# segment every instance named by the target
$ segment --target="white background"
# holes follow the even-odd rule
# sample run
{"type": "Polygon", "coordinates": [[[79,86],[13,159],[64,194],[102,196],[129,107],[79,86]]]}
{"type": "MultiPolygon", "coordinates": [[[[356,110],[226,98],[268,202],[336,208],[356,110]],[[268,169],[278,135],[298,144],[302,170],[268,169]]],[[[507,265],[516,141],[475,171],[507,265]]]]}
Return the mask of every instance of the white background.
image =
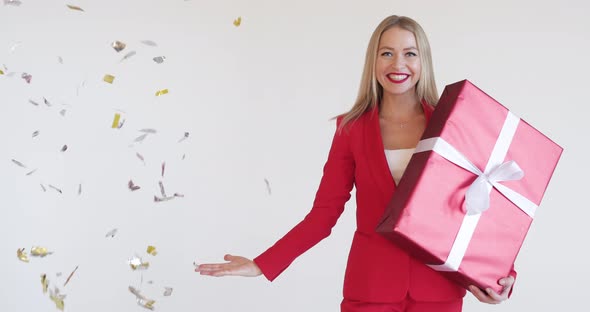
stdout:
{"type": "Polygon", "coordinates": [[[383,18],[392,14],[411,16],[423,26],[431,42],[439,93],[448,84],[467,78],[566,149],[516,263],[519,275],[512,299],[499,306],[480,304],[468,293],[464,311],[584,310],[589,275],[587,242],[590,213],[585,199],[587,167],[588,53],[590,46],[589,4],[581,0],[551,1],[285,1],[79,0],[72,2],[52,0],[22,0],[22,6],[0,6],[0,63],[6,75],[0,76],[0,189],[2,212],[0,219],[0,302],[2,311],[54,311],[55,305],[42,293],[39,275],[46,272],[51,283],[66,293],[66,311],[143,311],[127,288],[133,285],[155,300],[158,311],[339,311],[345,262],[354,229],[354,195],[330,237],[302,256],[272,284],[262,278],[212,278],[195,275],[192,262],[219,262],[227,252],[254,258],[295,225],[310,209],[335,126],[330,118],[350,108],[356,95],[369,36],[383,18]],[[44,245],[55,253],[23,263],[16,259],[16,249],[44,245]],[[136,253],[152,264],[146,272],[132,271],[125,261],[136,253]],[[158,181],[163,181],[168,194],[181,193],[186,197],[155,204],[152,197],[159,194],[158,181]],[[110,128],[115,112],[123,110],[124,126],[119,130],[110,128]],[[132,143],[144,127],[158,130],[140,143],[132,143]],[[128,45],[119,54],[109,45],[117,39],[128,45]],[[130,178],[142,189],[131,193],[126,186],[130,178]],[[157,246],[158,256],[145,255],[147,245],[157,246]],[[113,85],[101,81],[105,73],[116,76],[113,85]],[[77,265],[78,270],[65,288],[64,280],[77,265]],[[164,287],[174,287],[173,296],[163,297],[164,287]],[[166,87],[171,93],[155,98],[155,92],[166,87]],[[79,5],[85,12],[71,11],[65,4],[79,5]],[[33,75],[29,85],[20,77],[23,72],[33,75]],[[166,56],[163,65],[151,61],[154,56],[166,56]],[[115,238],[104,237],[113,227],[119,230],[115,238]],[[156,48],[141,43],[142,39],[155,41],[156,48]],[[243,18],[241,27],[232,23],[239,15],[243,18]],[[129,51],[137,51],[133,57],[120,61],[129,51]],[[161,178],[161,162],[166,162],[166,174],[161,178]],[[49,183],[63,190],[63,195],[48,187],[49,183]],[[28,168],[17,167],[11,159],[24,163],[28,168]],[[179,143],[185,131],[190,137],[179,143]],[[145,164],[135,154],[144,155],[145,164]]]}

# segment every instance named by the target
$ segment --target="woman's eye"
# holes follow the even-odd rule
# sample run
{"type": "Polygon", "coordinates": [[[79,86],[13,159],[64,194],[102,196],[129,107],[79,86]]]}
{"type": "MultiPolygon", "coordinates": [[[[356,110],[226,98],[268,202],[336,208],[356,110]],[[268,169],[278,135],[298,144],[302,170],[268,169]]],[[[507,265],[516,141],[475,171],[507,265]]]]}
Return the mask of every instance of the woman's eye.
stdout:
{"type": "Polygon", "coordinates": [[[405,54],[408,56],[417,56],[417,54],[413,52],[409,52],[405,54]]]}
{"type": "Polygon", "coordinates": [[[392,53],[390,52],[384,52],[380,55],[383,56],[392,56],[392,53]]]}

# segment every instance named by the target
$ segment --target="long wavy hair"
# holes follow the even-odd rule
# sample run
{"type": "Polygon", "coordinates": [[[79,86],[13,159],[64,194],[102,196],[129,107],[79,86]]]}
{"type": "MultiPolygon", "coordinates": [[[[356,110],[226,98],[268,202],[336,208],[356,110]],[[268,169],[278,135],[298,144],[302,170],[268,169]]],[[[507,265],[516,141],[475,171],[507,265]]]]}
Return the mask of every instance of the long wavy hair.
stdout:
{"type": "Polygon", "coordinates": [[[383,94],[383,89],[376,79],[375,70],[378,49],[381,37],[384,32],[394,27],[399,27],[414,34],[416,40],[421,66],[420,78],[416,86],[416,93],[419,100],[424,101],[431,105],[435,105],[438,101],[438,95],[434,75],[430,44],[424,31],[418,23],[409,17],[393,15],[384,19],[377,27],[374,31],[371,37],[367,48],[363,72],[357,98],[352,108],[347,112],[338,116],[344,116],[339,128],[341,129],[349,123],[359,118],[362,114],[380,104],[383,94]]]}

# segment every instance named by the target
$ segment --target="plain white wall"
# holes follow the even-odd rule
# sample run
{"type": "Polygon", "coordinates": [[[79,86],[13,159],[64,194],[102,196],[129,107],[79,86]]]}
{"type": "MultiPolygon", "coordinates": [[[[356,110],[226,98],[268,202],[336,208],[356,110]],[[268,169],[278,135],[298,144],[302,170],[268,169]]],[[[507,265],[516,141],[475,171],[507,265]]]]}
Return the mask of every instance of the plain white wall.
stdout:
{"type": "Polygon", "coordinates": [[[84,0],[72,1],[22,0],[22,6],[0,6],[0,63],[7,75],[0,76],[0,188],[2,211],[0,219],[0,302],[4,311],[54,311],[55,305],[42,293],[39,276],[43,273],[66,294],[66,311],[141,311],[127,286],[140,287],[145,295],[155,299],[158,311],[339,311],[344,268],[354,228],[354,195],[332,235],[300,258],[272,284],[263,279],[201,277],[193,272],[193,262],[217,262],[227,252],[254,258],[298,222],[310,210],[334,129],[331,117],[350,108],[355,97],[369,36],[381,19],[390,14],[408,15],[423,25],[431,42],[439,92],[448,84],[467,78],[566,149],[516,263],[519,275],[513,297],[501,306],[480,305],[470,294],[465,299],[465,311],[583,310],[590,273],[587,264],[588,213],[583,176],[587,176],[587,75],[590,65],[586,55],[590,45],[589,3],[581,0],[551,1],[310,1],[84,0]],[[16,250],[36,245],[46,246],[55,254],[23,263],[16,258],[16,250]],[[162,203],[153,203],[161,179],[169,193],[182,192],[186,197],[162,203]],[[152,263],[147,272],[132,271],[125,261],[136,253],[152,263]],[[109,127],[116,111],[123,111],[124,125],[120,130],[109,127]],[[139,144],[131,144],[144,127],[158,130],[139,144]],[[109,46],[116,39],[128,44],[120,54],[109,46]],[[142,188],[134,193],[126,189],[129,178],[142,188]],[[146,245],[156,245],[159,255],[146,256],[146,245]],[[62,287],[65,278],[76,266],[80,267],[66,287],[62,287]],[[58,186],[64,193],[41,189],[40,184],[58,186]],[[101,80],[106,73],[116,77],[112,86],[101,80]],[[33,75],[30,85],[19,77],[23,71],[33,75]],[[171,93],[156,98],[153,93],[166,87],[171,93]],[[170,297],[163,297],[164,286],[175,288],[170,297]],[[71,11],[65,4],[79,5],[85,12],[71,11]],[[154,56],[166,56],[163,65],[151,61],[154,56]],[[113,228],[120,229],[113,239],[104,235],[113,228]],[[240,28],[231,24],[239,15],[244,19],[240,28]],[[140,40],[153,40],[158,47],[143,45],[140,40]],[[166,162],[166,176],[160,177],[161,163],[166,162]],[[121,58],[131,50],[137,54],[121,62],[121,58]],[[11,159],[23,162],[28,168],[17,167],[11,159]],[[177,143],[186,131],[191,134],[187,140],[177,143]],[[134,154],[145,156],[145,166],[134,154]],[[265,178],[270,182],[271,194],[266,189],[265,178]],[[44,96],[53,106],[42,104],[44,96]],[[37,168],[29,177],[24,173],[37,168]]]}

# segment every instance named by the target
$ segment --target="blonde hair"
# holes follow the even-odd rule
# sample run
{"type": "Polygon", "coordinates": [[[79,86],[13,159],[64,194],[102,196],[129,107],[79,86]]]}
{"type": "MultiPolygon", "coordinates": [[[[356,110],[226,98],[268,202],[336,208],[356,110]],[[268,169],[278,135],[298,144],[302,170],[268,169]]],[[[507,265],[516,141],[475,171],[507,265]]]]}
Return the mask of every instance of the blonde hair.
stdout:
{"type": "Polygon", "coordinates": [[[380,101],[383,94],[383,88],[377,81],[375,74],[375,67],[380,40],[384,32],[394,27],[398,27],[413,33],[415,37],[419,54],[421,65],[420,79],[416,86],[416,93],[419,100],[423,100],[431,105],[435,105],[438,101],[438,94],[435,81],[430,46],[426,34],[420,25],[411,18],[403,16],[392,15],[384,19],[377,27],[374,31],[371,37],[367,48],[364,67],[360,85],[356,101],[350,111],[339,116],[344,116],[339,128],[341,129],[350,122],[355,120],[368,110],[374,108],[380,101]]]}

